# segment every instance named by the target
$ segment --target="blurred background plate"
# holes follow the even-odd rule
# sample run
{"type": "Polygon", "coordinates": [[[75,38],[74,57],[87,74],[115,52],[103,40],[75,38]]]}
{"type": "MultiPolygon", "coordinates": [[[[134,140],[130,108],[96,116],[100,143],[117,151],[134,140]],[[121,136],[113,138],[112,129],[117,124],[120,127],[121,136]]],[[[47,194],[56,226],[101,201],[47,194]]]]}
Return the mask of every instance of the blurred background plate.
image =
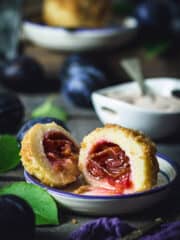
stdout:
{"type": "Polygon", "coordinates": [[[105,28],[89,29],[78,29],[74,30],[57,27],[50,26],[41,24],[37,22],[27,21],[25,20],[22,27],[23,37],[26,39],[39,46],[54,50],[73,51],[84,51],[93,50],[116,47],[120,46],[126,43],[134,38],[137,32],[138,25],[136,19],[129,17],[122,21],[120,25],[115,25],[109,26],[105,28]]]}

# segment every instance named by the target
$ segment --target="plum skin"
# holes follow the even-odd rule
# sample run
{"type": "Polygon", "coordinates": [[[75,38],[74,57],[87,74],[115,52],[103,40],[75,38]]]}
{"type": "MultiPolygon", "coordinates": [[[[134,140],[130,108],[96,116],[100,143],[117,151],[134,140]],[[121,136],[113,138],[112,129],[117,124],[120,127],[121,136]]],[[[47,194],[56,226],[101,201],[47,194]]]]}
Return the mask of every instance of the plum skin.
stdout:
{"type": "Polygon", "coordinates": [[[3,85],[8,88],[16,91],[25,93],[38,92],[44,87],[45,81],[45,75],[44,70],[42,66],[38,61],[33,58],[28,56],[21,55],[16,58],[9,61],[1,68],[1,80],[3,85]]]}
{"type": "Polygon", "coordinates": [[[178,13],[178,7],[176,3],[172,1],[164,1],[150,0],[147,0],[140,2],[136,7],[134,11],[134,16],[137,20],[139,24],[140,29],[144,32],[148,34],[148,37],[153,38],[153,33],[155,33],[154,39],[155,37],[160,38],[170,36],[168,35],[172,32],[171,31],[172,20],[177,17],[178,13]]]}
{"type": "Polygon", "coordinates": [[[0,134],[12,134],[16,133],[19,127],[23,120],[24,116],[24,106],[20,99],[17,95],[11,93],[5,92],[4,93],[0,93],[0,134]]]}
{"type": "Polygon", "coordinates": [[[34,239],[35,231],[35,217],[32,209],[28,203],[26,201],[19,197],[14,195],[4,195],[0,197],[0,218],[1,234],[1,238],[3,235],[3,239],[10,240],[15,239],[22,240],[27,239],[25,240],[30,240],[34,239]]]}
{"type": "Polygon", "coordinates": [[[108,63],[97,57],[87,56],[89,55],[74,54],[69,57],[65,62],[60,71],[59,78],[62,84],[61,92],[66,98],[69,102],[76,106],[84,108],[92,108],[91,97],[92,92],[98,89],[108,86],[109,84],[113,84],[112,78],[113,74],[112,75],[111,69],[108,63]]]}

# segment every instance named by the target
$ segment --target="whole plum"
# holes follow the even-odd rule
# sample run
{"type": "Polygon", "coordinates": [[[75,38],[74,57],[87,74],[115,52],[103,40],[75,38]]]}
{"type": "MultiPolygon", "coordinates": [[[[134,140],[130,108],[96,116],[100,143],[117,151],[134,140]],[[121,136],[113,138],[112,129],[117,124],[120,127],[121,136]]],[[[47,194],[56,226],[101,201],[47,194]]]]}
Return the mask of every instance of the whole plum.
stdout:
{"type": "Polygon", "coordinates": [[[68,129],[64,122],[56,118],[48,117],[38,117],[40,118],[31,119],[25,122],[21,128],[19,130],[16,136],[18,142],[21,143],[22,140],[24,136],[27,131],[28,130],[34,125],[37,123],[47,123],[54,122],[59,125],[66,129],[67,131],[68,129]]]}
{"type": "Polygon", "coordinates": [[[19,92],[23,92],[27,93],[32,92],[37,92],[41,90],[44,86],[45,82],[45,76],[44,71],[41,65],[38,61],[33,58],[26,56],[22,55],[12,60],[7,62],[2,68],[1,66],[1,80],[4,86],[8,88],[19,92]]]}
{"type": "Polygon", "coordinates": [[[71,55],[67,60],[62,67],[59,77],[62,84],[62,92],[65,97],[73,104],[77,106],[86,108],[91,107],[91,93],[96,90],[107,86],[113,83],[113,75],[110,68],[109,68],[108,64],[101,59],[80,55],[71,55]]]}
{"type": "Polygon", "coordinates": [[[136,8],[135,7],[134,15],[139,23],[140,29],[144,30],[148,35],[149,38],[167,36],[171,31],[171,27],[172,19],[177,16],[178,12],[178,9],[176,3],[172,1],[164,0],[145,0],[138,4],[136,8]]]}
{"type": "Polygon", "coordinates": [[[4,93],[0,93],[0,133],[3,134],[11,134],[16,133],[16,132],[18,129],[23,120],[24,116],[24,107],[19,97],[13,93],[3,92],[4,93]]]}
{"type": "Polygon", "coordinates": [[[22,240],[27,239],[25,240],[30,240],[34,239],[35,231],[35,217],[33,211],[27,202],[22,199],[21,198],[14,195],[5,195],[0,197],[0,217],[1,235],[1,239],[11,240],[14,239],[22,240]]]}

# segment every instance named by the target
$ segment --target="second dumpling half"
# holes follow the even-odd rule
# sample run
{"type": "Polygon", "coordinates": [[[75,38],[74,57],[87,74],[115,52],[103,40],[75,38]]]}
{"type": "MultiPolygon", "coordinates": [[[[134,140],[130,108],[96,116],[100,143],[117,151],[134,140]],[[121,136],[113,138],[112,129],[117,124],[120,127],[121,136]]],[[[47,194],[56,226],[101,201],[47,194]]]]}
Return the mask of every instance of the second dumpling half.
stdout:
{"type": "Polygon", "coordinates": [[[20,153],[22,162],[24,167],[27,172],[34,176],[38,179],[43,183],[49,186],[56,187],[62,187],[66,185],[75,181],[79,175],[78,165],[79,147],[78,143],[73,139],[69,132],[60,126],[53,122],[46,124],[36,124],[31,128],[27,132],[24,137],[21,144],[21,149],[20,153]]]}

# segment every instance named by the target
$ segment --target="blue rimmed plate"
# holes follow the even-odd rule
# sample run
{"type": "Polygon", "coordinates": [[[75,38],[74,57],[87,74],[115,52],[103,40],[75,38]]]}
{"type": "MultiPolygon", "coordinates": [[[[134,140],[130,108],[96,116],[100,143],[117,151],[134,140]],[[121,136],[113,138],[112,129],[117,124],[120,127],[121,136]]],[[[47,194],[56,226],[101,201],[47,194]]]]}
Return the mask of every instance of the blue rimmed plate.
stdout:
{"type": "Polygon", "coordinates": [[[26,39],[39,46],[54,50],[73,51],[80,51],[95,50],[101,48],[104,50],[106,48],[111,48],[116,46],[120,46],[133,38],[137,32],[138,25],[136,19],[128,17],[119,25],[111,25],[107,27],[103,28],[91,29],[83,29],[69,30],[64,28],[45,25],[38,23],[39,22],[24,21],[22,28],[23,37],[26,39]]]}
{"type": "Polygon", "coordinates": [[[110,215],[127,214],[143,210],[152,206],[157,203],[168,195],[175,180],[178,174],[177,169],[173,162],[169,160],[165,157],[159,154],[157,156],[160,168],[158,175],[158,181],[157,185],[152,189],[148,191],[133,194],[129,194],[108,196],[95,196],[81,195],[72,193],[67,189],[62,189],[64,190],[49,187],[41,183],[36,179],[30,175],[25,171],[24,175],[27,182],[34,184],[46,189],[61,205],[68,209],[82,214],[100,216],[110,215]]]}

